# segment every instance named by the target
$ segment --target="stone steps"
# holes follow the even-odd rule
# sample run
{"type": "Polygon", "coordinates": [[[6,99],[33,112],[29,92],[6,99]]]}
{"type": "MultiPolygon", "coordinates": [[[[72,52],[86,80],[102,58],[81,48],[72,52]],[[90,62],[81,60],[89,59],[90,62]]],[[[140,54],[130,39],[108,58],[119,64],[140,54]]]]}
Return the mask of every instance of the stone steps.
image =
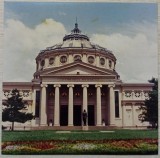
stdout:
{"type": "Polygon", "coordinates": [[[118,127],[110,126],[40,126],[36,127],[31,127],[31,130],[67,130],[65,131],[70,130],[68,131],[73,130],[108,130],[117,128],[118,127]]]}

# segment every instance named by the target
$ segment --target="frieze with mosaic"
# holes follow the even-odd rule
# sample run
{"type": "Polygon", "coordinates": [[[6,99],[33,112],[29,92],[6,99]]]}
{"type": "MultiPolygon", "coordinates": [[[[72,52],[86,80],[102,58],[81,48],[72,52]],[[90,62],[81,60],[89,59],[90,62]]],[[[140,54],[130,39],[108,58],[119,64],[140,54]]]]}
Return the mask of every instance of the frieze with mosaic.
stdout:
{"type": "Polygon", "coordinates": [[[30,90],[29,92],[29,90],[25,90],[23,91],[22,92],[22,96],[24,97],[28,97],[29,95],[30,90]]]}
{"type": "Polygon", "coordinates": [[[141,91],[136,91],[134,92],[135,96],[135,97],[139,98],[141,95],[141,91]]]}
{"type": "Polygon", "coordinates": [[[149,91],[144,91],[144,95],[145,97],[149,97],[149,91]]]}
{"type": "Polygon", "coordinates": [[[129,98],[130,97],[132,96],[132,91],[125,91],[125,96],[129,98]]]}
{"type": "Polygon", "coordinates": [[[4,91],[4,96],[7,97],[10,95],[10,91],[9,90],[5,90],[7,91],[4,91]]]}

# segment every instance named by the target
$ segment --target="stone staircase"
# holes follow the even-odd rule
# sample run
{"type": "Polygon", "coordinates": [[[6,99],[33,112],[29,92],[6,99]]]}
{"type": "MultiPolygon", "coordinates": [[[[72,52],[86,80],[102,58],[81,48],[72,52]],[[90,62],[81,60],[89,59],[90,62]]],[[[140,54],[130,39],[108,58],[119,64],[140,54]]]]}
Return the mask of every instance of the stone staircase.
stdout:
{"type": "Polygon", "coordinates": [[[35,127],[31,127],[31,130],[64,130],[68,131],[73,130],[103,130],[101,131],[106,130],[117,129],[117,127],[113,126],[39,126],[35,127]]]}

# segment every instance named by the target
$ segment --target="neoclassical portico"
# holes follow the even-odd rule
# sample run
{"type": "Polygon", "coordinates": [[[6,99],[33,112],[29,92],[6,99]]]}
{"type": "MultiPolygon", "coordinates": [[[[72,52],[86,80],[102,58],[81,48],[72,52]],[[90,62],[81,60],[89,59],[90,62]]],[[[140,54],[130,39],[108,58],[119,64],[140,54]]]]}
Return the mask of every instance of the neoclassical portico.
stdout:
{"type": "MultiPolygon", "coordinates": [[[[94,121],[95,126],[102,126],[102,106],[101,102],[102,98],[102,94],[101,90],[104,85],[106,89],[109,89],[109,93],[107,94],[105,98],[107,102],[107,97],[109,100],[108,105],[105,105],[106,107],[109,106],[108,110],[106,114],[107,116],[110,112],[109,119],[109,123],[108,125],[112,126],[116,125],[114,123],[115,117],[114,112],[111,112],[115,110],[114,97],[114,84],[107,85],[97,84],[82,84],[79,86],[83,89],[82,92],[83,92],[82,96],[81,114],[84,109],[88,112],[88,91],[87,91],[90,86],[95,87],[95,104],[94,102],[95,111],[94,109],[95,115],[95,123],[94,121]]],[[[48,85],[44,83],[42,83],[41,86],[41,93],[40,118],[40,126],[45,126],[48,124],[47,115],[47,90],[48,85]]],[[[53,96],[54,104],[53,121],[54,119],[53,125],[56,126],[60,126],[60,102],[60,92],[61,86],[64,84],[54,84],[52,85],[54,88],[54,93],[55,95],[53,96]]],[[[68,93],[67,97],[68,103],[67,108],[68,106],[68,126],[74,126],[74,116],[73,118],[74,112],[73,110],[75,102],[74,101],[74,96],[73,91],[74,93],[74,87],[77,85],[75,84],[67,84],[67,90],[66,90],[68,93]]]]}

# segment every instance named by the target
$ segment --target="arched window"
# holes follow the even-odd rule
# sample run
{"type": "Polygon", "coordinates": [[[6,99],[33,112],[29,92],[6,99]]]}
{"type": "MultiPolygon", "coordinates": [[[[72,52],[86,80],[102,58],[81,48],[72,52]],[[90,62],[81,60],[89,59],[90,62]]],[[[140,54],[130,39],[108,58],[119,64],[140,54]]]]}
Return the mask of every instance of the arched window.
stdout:
{"type": "Polygon", "coordinates": [[[75,57],[74,55],[74,61],[81,61],[81,56],[80,55],[76,55],[75,57]]]}
{"type": "Polygon", "coordinates": [[[113,61],[109,60],[109,68],[113,67],[112,66],[112,62],[113,61]]]}
{"type": "Polygon", "coordinates": [[[41,63],[42,68],[45,64],[45,61],[43,59],[41,62],[41,63]]]}
{"type": "Polygon", "coordinates": [[[67,61],[67,57],[65,56],[61,56],[60,61],[62,63],[66,63],[67,61]]]}
{"type": "Polygon", "coordinates": [[[105,59],[104,58],[100,58],[100,63],[101,65],[105,65],[105,59]]]}
{"type": "Polygon", "coordinates": [[[54,64],[54,58],[52,56],[49,60],[49,64],[52,65],[54,64]]]}
{"type": "Polygon", "coordinates": [[[93,64],[95,59],[94,58],[93,56],[89,56],[88,58],[88,62],[91,64],[93,64]]]}

